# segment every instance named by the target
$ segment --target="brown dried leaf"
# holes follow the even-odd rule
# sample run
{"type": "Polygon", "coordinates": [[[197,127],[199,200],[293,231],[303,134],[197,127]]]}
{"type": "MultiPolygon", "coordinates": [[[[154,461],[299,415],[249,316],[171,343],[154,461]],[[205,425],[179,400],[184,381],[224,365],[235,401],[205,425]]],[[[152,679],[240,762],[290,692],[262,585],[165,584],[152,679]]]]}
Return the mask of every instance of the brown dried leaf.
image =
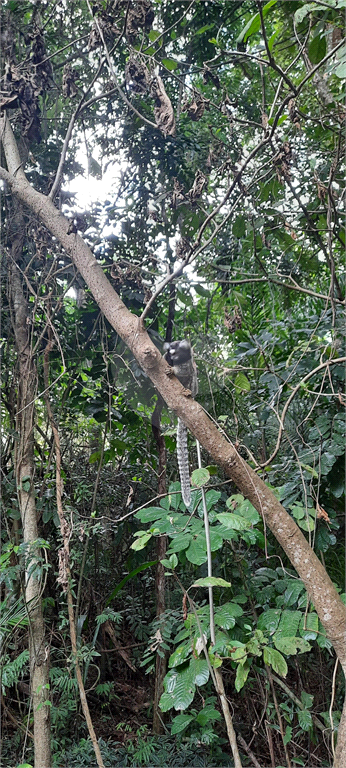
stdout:
{"type": "Polygon", "coordinates": [[[77,71],[72,68],[70,63],[66,63],[63,70],[62,89],[64,98],[74,97],[78,91],[77,87],[75,83],[75,79],[77,76],[77,71]]]}
{"type": "Polygon", "coordinates": [[[142,29],[148,32],[151,28],[154,17],[154,12],[150,0],[132,0],[129,5],[127,14],[126,31],[126,36],[131,44],[135,41],[139,30],[142,29]]]}
{"type": "Polygon", "coordinates": [[[155,101],[154,115],[157,127],[160,129],[165,136],[169,135],[174,136],[176,130],[174,114],[173,108],[170,100],[166,93],[162,79],[157,75],[153,80],[151,86],[151,94],[155,101]]]}
{"type": "Polygon", "coordinates": [[[135,58],[130,58],[125,67],[125,78],[126,82],[135,93],[143,93],[147,91],[150,81],[148,69],[145,64],[135,58]]]}
{"type": "Polygon", "coordinates": [[[207,177],[198,169],[197,170],[195,176],[194,182],[192,187],[188,193],[188,196],[191,202],[195,202],[202,194],[208,183],[207,177]]]}

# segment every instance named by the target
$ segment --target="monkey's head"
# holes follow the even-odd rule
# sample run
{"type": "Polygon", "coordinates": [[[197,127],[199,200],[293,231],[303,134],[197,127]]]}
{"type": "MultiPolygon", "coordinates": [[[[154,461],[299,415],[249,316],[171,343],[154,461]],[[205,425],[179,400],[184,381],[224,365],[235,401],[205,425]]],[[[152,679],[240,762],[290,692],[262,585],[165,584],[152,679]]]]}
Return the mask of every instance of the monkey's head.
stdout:
{"type": "Polygon", "coordinates": [[[182,340],[169,343],[165,342],[164,347],[165,357],[169,365],[173,367],[188,362],[191,358],[191,348],[190,343],[186,340],[182,340]]]}

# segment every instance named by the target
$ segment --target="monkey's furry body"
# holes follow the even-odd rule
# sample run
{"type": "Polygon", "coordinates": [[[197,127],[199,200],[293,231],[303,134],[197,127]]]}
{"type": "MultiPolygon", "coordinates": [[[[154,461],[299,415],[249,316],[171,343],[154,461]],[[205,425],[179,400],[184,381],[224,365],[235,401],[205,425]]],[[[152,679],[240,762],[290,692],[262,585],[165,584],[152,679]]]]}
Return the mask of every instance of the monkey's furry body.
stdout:
{"type": "MultiPolygon", "coordinates": [[[[193,352],[188,340],[183,340],[164,344],[165,358],[172,368],[175,375],[186,389],[190,390],[193,397],[197,394],[198,389],[197,372],[196,366],[193,359],[193,352]]],[[[191,494],[187,440],[187,428],[182,420],[178,417],[177,434],[177,456],[181,485],[182,497],[185,505],[189,508],[191,501],[191,494]]]]}

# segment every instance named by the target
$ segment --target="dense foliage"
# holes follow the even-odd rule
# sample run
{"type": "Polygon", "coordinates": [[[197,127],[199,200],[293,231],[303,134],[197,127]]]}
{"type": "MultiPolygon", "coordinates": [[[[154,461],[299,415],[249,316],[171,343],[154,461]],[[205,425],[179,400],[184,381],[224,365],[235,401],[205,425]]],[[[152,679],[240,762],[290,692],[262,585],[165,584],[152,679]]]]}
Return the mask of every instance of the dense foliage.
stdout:
{"type": "MultiPolygon", "coordinates": [[[[199,401],[243,457],[273,489],[309,541],[341,594],[344,587],[343,527],[345,426],[344,365],[344,97],[342,86],[346,70],[343,0],[304,1],[202,0],[87,0],[31,2],[3,1],[1,105],[10,118],[27,177],[38,191],[49,194],[88,244],[126,306],[137,316],[145,310],[147,330],[161,352],[164,340],[189,338],[194,347],[199,377],[199,401]]],[[[1,593],[3,764],[33,763],[28,641],[30,623],[24,597],[25,568],[39,581],[50,648],[50,703],[54,765],[91,765],[96,762],[82,713],[75,674],[59,551],[62,545],[57,502],[52,409],[60,438],[64,512],[69,525],[70,568],[79,661],[91,713],[105,765],[233,765],[212,671],[221,668],[243,765],[331,766],[344,689],[331,644],[301,581],[258,512],[204,455],[203,468],[194,472],[191,510],[182,504],[176,463],[174,417],[161,403],[151,383],[103,315],[65,251],[27,208],[19,206],[4,184],[2,191],[2,518],[1,593]],[[30,353],[35,370],[34,493],[40,539],[24,541],[16,472],[16,451],[21,438],[18,419],[19,374],[11,282],[13,260],[21,278],[30,353]],[[209,515],[213,575],[215,642],[211,641],[206,535],[203,520],[203,490],[209,515]],[[157,657],[167,666],[160,706],[163,737],[151,732],[157,657]],[[158,611],[157,540],[168,542],[163,561],[166,576],[164,602],[158,611]],[[166,492],[162,492],[161,435],[166,453],[166,492]],[[20,251],[13,249],[19,230],[22,238],[20,251]]],[[[193,469],[199,465],[192,440],[189,455],[193,469]]]]}

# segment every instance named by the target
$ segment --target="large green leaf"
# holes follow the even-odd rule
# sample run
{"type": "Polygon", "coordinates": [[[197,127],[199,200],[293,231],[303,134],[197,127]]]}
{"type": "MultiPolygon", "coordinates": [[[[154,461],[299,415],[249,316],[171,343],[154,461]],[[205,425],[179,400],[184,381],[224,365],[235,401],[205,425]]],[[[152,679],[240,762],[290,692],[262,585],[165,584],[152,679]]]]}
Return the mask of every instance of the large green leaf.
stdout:
{"type": "Polygon", "coordinates": [[[206,548],[201,543],[200,539],[193,539],[186,551],[186,556],[188,560],[192,563],[196,565],[201,565],[206,562],[207,558],[206,548]]]}
{"type": "Polygon", "coordinates": [[[209,576],[211,577],[206,577],[198,579],[194,582],[192,586],[195,587],[231,587],[231,583],[226,581],[220,577],[215,577],[209,576]]]}
{"type": "Polygon", "coordinates": [[[190,665],[193,682],[198,686],[202,686],[208,681],[210,673],[208,663],[205,659],[200,657],[196,658],[192,657],[190,661],[190,665]]]}
{"type": "Polygon", "coordinates": [[[280,652],[276,650],[271,647],[266,646],[263,650],[263,654],[264,662],[273,668],[276,673],[284,677],[286,677],[288,670],[286,662],[284,658],[280,652]]]}
{"type": "Polygon", "coordinates": [[[273,639],[276,648],[283,653],[290,655],[295,655],[300,652],[306,652],[311,649],[311,645],[306,641],[301,638],[284,636],[279,634],[274,634],[273,639]]]}
{"type": "Polygon", "coordinates": [[[239,531],[244,530],[250,527],[251,523],[240,516],[233,513],[222,513],[217,515],[217,519],[227,528],[237,530],[239,531]]]}
{"type": "Polygon", "coordinates": [[[318,35],[313,38],[310,44],[308,50],[308,55],[310,60],[313,65],[317,64],[323,59],[326,54],[327,45],[326,44],[326,39],[324,35],[322,36],[318,35]]]}
{"type": "Polygon", "coordinates": [[[229,602],[223,605],[215,610],[215,624],[225,629],[230,629],[234,627],[235,623],[235,619],[243,614],[243,610],[237,603],[229,602]]]}
{"type": "Polygon", "coordinates": [[[238,693],[244,685],[247,679],[250,670],[250,666],[248,662],[243,663],[245,664],[238,664],[237,669],[235,683],[235,688],[238,693]]]}
{"type": "Polygon", "coordinates": [[[188,664],[184,669],[180,671],[175,668],[170,671],[166,676],[164,682],[165,691],[160,700],[160,707],[165,711],[173,707],[177,710],[184,710],[190,705],[194,697],[195,691],[195,685],[193,679],[194,675],[191,667],[188,664]]]}
{"type": "Polygon", "coordinates": [[[278,627],[281,615],[281,610],[273,609],[269,609],[260,615],[257,624],[258,629],[261,629],[265,633],[273,634],[273,633],[278,627]]]}
{"type": "Polygon", "coordinates": [[[298,710],[297,715],[298,713],[298,719],[300,727],[304,730],[307,731],[311,728],[312,728],[313,722],[311,713],[307,710],[305,709],[303,710],[298,710]]]}
{"type": "Polygon", "coordinates": [[[194,716],[186,714],[181,714],[174,717],[172,721],[171,730],[171,736],[181,732],[186,729],[189,724],[194,720],[194,716]]]}

